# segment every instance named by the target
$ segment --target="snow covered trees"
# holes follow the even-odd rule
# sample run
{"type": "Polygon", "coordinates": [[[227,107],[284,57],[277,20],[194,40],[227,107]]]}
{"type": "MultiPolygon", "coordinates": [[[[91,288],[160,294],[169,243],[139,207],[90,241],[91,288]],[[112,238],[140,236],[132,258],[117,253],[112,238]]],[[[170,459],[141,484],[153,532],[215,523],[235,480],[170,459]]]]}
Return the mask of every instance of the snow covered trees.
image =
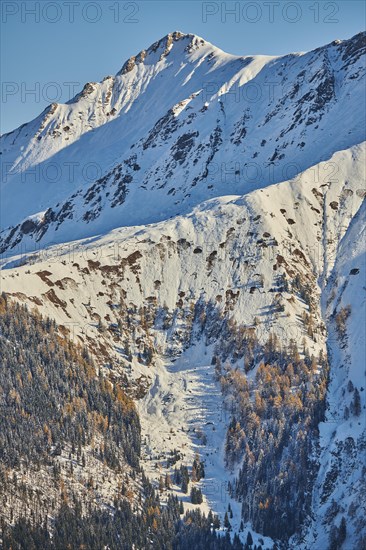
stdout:
{"type": "Polygon", "coordinates": [[[200,488],[192,487],[190,496],[192,504],[201,504],[203,501],[203,496],[200,488]]]}
{"type": "Polygon", "coordinates": [[[2,525],[1,533],[4,550],[10,550],[15,548],[26,549],[59,550],[69,548],[128,550],[135,548],[153,548],[157,550],[191,550],[195,549],[242,550],[243,546],[237,539],[232,544],[229,538],[217,535],[213,526],[218,519],[210,513],[207,517],[198,510],[187,512],[182,518],[180,503],[176,497],[170,496],[165,506],[161,507],[157,493],[145,482],[143,497],[140,511],[134,510],[126,500],[117,500],[113,510],[96,510],[88,514],[82,514],[81,502],[77,501],[72,506],[65,502],[53,521],[52,538],[47,523],[37,523],[21,518],[13,525],[2,525]]]}
{"type": "Polygon", "coordinates": [[[352,415],[356,416],[360,416],[361,412],[361,403],[359,390],[355,387],[354,392],[353,399],[350,406],[350,411],[352,415]]]}
{"type": "MultiPolygon", "coordinates": [[[[71,491],[71,469],[84,469],[90,461],[102,471],[113,470],[114,476],[124,468],[139,467],[140,439],[140,426],[134,405],[118,384],[113,384],[101,375],[97,375],[94,365],[85,351],[60,335],[55,323],[36,314],[30,313],[25,306],[14,305],[4,294],[0,299],[0,383],[3,399],[0,409],[0,459],[9,469],[4,484],[0,484],[0,495],[8,494],[11,483],[9,479],[10,472],[24,476],[30,487],[32,483],[30,470],[41,471],[52,479],[56,485],[64,483],[64,495],[71,491]]],[[[32,490],[29,494],[37,501],[37,496],[32,490]]],[[[30,498],[25,490],[24,497],[30,498]]],[[[39,503],[35,508],[39,511],[39,503]]]]}
{"type": "MultiPolygon", "coordinates": [[[[169,489],[171,484],[170,475],[160,478],[160,491],[156,491],[142,473],[140,489],[128,482],[141,473],[139,463],[140,441],[140,428],[134,405],[117,383],[112,383],[96,370],[88,354],[59,334],[55,323],[36,314],[32,314],[24,307],[9,302],[6,296],[0,296],[0,386],[2,390],[2,406],[0,410],[0,457],[1,539],[3,549],[18,548],[52,550],[67,548],[109,548],[113,549],[148,548],[152,542],[157,549],[169,549],[216,548],[220,550],[229,550],[233,547],[230,540],[216,536],[217,516],[207,518],[198,510],[184,514],[183,506],[176,497],[168,496],[165,507],[160,506],[159,493],[169,489]],[[106,508],[100,485],[106,471],[111,472],[118,495],[106,508]],[[79,475],[86,470],[85,491],[79,494],[72,491],[68,481],[75,475],[76,468],[79,475]],[[48,498],[46,491],[35,486],[29,471],[30,466],[44,477],[52,497],[48,498]],[[15,493],[21,497],[21,503],[6,516],[7,507],[15,493]],[[100,468],[88,473],[91,460],[100,468]],[[54,519],[51,524],[47,518],[52,515],[54,519]]],[[[204,476],[204,465],[197,454],[192,465],[192,474],[197,482],[204,476]]],[[[175,476],[188,493],[189,474],[187,466],[182,466],[175,476]]],[[[203,497],[200,489],[193,486],[191,494],[192,501],[200,505],[203,497]]]]}
{"type": "Polygon", "coordinates": [[[249,382],[244,372],[228,367],[222,370],[221,383],[224,390],[225,399],[233,414],[226,436],[226,463],[230,468],[240,461],[242,465],[236,482],[232,488],[232,495],[242,502],[242,514],[244,521],[250,521],[256,530],[270,536],[283,539],[291,535],[298,529],[310,506],[308,487],[314,472],[314,465],[309,458],[316,438],[318,422],[323,418],[325,407],[325,397],[328,367],[324,357],[318,357],[319,374],[314,367],[314,359],[307,354],[302,359],[294,342],[279,354],[279,341],[271,334],[263,352],[267,360],[259,365],[254,381],[249,382]]]}
{"type": "Polygon", "coordinates": [[[346,333],[346,322],[348,318],[351,313],[351,307],[352,306],[349,305],[342,307],[339,311],[335,316],[336,326],[339,336],[341,339],[345,337],[346,333]]]}
{"type": "Polygon", "coordinates": [[[226,463],[230,468],[238,461],[239,461],[245,448],[246,438],[245,433],[240,424],[234,416],[230,424],[226,436],[226,443],[225,447],[226,463]]]}
{"type": "Polygon", "coordinates": [[[205,477],[204,464],[200,459],[198,453],[196,453],[193,463],[192,467],[191,478],[193,482],[200,481],[200,479],[205,477]]]}
{"type": "Polygon", "coordinates": [[[340,550],[346,538],[347,533],[346,522],[345,517],[343,516],[340,523],[339,527],[332,525],[329,536],[329,550],[340,550]]]}

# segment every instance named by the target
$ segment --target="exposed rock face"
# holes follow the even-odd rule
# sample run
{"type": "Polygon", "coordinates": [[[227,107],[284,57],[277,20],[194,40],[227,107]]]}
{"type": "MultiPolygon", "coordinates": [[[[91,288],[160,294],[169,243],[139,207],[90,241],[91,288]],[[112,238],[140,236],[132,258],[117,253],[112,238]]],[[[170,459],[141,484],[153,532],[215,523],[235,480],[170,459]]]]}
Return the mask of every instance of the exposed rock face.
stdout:
{"type": "Polygon", "coordinates": [[[184,34],[178,31],[174,31],[176,32],[170,33],[163,38],[151,45],[147,50],[143,50],[136,55],[127,60],[118,74],[125,74],[133,70],[135,66],[145,62],[145,58],[149,63],[149,55],[152,54],[161,52],[159,56],[159,61],[161,61],[168,56],[175,42],[182,40],[190,42],[185,48],[186,51],[190,53],[193,49],[197,49],[200,45],[204,45],[205,41],[193,35],[184,34]]]}

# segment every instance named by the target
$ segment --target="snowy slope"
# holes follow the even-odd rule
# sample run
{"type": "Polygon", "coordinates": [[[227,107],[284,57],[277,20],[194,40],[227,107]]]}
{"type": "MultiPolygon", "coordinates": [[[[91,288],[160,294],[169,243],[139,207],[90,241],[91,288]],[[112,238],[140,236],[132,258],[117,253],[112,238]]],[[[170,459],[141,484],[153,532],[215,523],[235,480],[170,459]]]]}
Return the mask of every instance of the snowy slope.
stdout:
{"type": "Polygon", "coordinates": [[[331,360],[331,368],[326,421],[320,425],[321,445],[320,468],[314,489],[313,502],[313,516],[304,536],[306,542],[299,547],[309,549],[317,547],[326,548],[329,543],[329,532],[332,525],[339,526],[343,516],[347,521],[347,537],[342,548],[351,549],[361,547],[365,544],[365,496],[366,490],[364,472],[366,461],[366,409],[365,400],[366,378],[365,362],[366,348],[365,336],[366,316],[366,290],[365,201],[339,245],[336,261],[324,293],[324,311],[328,320],[328,349],[331,360]],[[337,324],[337,316],[342,309],[349,307],[350,311],[346,321],[345,332],[341,333],[337,324]],[[361,412],[359,416],[352,414],[353,387],[359,390],[361,412]]]}
{"type": "MultiPolygon", "coordinates": [[[[243,193],[288,179],[323,160],[329,159],[335,151],[346,149],[364,141],[365,34],[361,33],[349,40],[335,42],[305,54],[293,54],[276,58],[265,56],[239,57],[226,54],[197,36],[174,32],[125,63],[118,74],[103,81],[86,85],[83,92],[66,105],[52,105],[40,117],[1,138],[2,159],[6,176],[2,181],[1,252],[35,249],[40,246],[83,238],[108,231],[116,227],[156,222],[178,214],[188,213],[196,204],[213,197],[243,193]]],[[[336,177],[337,167],[329,164],[329,177],[336,177]]]]}
{"type": "MultiPolygon", "coordinates": [[[[157,480],[161,472],[172,471],[166,464],[172,450],[178,449],[182,455],[180,463],[191,464],[196,450],[205,459],[206,477],[201,485],[205,498],[204,509],[211,508],[223,517],[229,501],[234,513],[232,524],[236,531],[240,523],[240,506],[228,495],[227,482],[234,480],[235,472],[225,469],[223,447],[230,414],[224,408],[211,361],[215,346],[224,347],[226,337],[214,323],[203,333],[197,328],[194,313],[197,304],[248,327],[258,317],[257,336],[263,344],[272,330],[284,345],[292,338],[299,342],[304,341],[313,355],[326,350],[329,329],[332,380],[329,390],[329,416],[338,405],[340,393],[351,376],[355,385],[361,385],[364,351],[361,335],[362,314],[356,315],[350,345],[339,351],[332,339],[334,320],[333,310],[342,291],[342,303],[350,303],[357,313],[359,296],[352,286],[363,280],[360,255],[364,253],[364,241],[356,237],[364,231],[363,190],[365,155],[364,144],[334,154],[330,160],[338,168],[337,177],[329,178],[328,161],[311,168],[294,179],[240,196],[226,196],[202,203],[189,214],[145,227],[120,228],[100,237],[74,242],[3,260],[2,291],[54,318],[74,337],[86,343],[102,364],[111,366],[114,376],[125,374],[133,380],[142,424],[144,468],[151,478],[157,480]],[[278,275],[286,273],[292,278],[298,273],[313,286],[315,334],[310,338],[301,319],[308,307],[300,297],[276,291],[278,275]],[[343,376],[340,364],[353,348],[355,356],[347,359],[351,373],[343,376]],[[144,358],[148,349],[152,350],[152,363],[148,365],[144,358]],[[117,327],[122,312],[127,315],[120,331],[117,327]],[[285,305],[282,314],[275,309],[279,299],[285,305]],[[361,270],[357,276],[348,274],[353,267],[361,270]],[[344,291],[343,279],[350,281],[344,291]]],[[[312,550],[329,539],[329,524],[321,524],[329,504],[319,503],[319,496],[332,460],[332,445],[336,445],[350,433],[360,439],[362,427],[341,423],[334,436],[334,424],[326,422],[321,429],[320,469],[313,496],[314,523],[303,536],[312,550]]],[[[362,452],[356,453],[348,483],[356,484],[361,478],[362,452]]],[[[341,500],[343,478],[341,474],[331,495],[341,500]]],[[[360,524],[362,510],[356,510],[354,520],[360,524]]],[[[301,543],[294,538],[293,548],[301,543]]],[[[175,487],[180,497],[187,498],[175,487]]]]}

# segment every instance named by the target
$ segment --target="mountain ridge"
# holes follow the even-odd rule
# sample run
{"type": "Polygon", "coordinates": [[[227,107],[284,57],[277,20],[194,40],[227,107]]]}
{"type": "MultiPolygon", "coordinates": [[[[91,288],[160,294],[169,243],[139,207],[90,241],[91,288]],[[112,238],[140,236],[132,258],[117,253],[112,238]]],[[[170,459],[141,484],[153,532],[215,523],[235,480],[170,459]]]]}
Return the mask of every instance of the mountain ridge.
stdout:
{"type": "MultiPolygon", "coordinates": [[[[201,57],[186,64],[178,57],[178,73],[164,58],[155,65],[157,73],[145,68],[140,72],[141,63],[119,78],[127,79],[124,85],[103,81],[103,93],[90,86],[78,103],[51,109],[30,143],[19,146],[25,150],[13,161],[15,145],[3,148],[2,161],[9,168],[1,188],[3,197],[1,251],[12,250],[21,243],[27,248],[43,243],[66,241],[76,218],[84,236],[105,231],[122,224],[131,225],[154,222],[182,212],[189,212],[195,205],[216,195],[238,194],[284,180],[331,156],[334,151],[348,148],[364,140],[363,120],[365,112],[363,93],[364,68],[361,62],[365,40],[364,32],[348,41],[332,44],[304,55],[275,58],[241,58],[211,57],[211,46],[203,45],[201,57]],[[352,129],[344,135],[337,118],[350,116],[352,129]],[[78,108],[81,100],[85,110],[74,114],[57,114],[57,108],[78,108]],[[160,204],[152,205],[146,213],[139,207],[154,195],[160,204]],[[115,100],[120,106],[107,124],[108,117],[115,100]],[[176,89],[165,83],[178,78],[176,89]],[[19,193],[28,198],[20,205],[17,199],[19,193]],[[169,185],[174,180],[180,181],[179,186],[169,185]],[[159,148],[159,161],[153,153],[159,148]],[[20,229],[25,222],[27,233],[20,229]],[[103,220],[102,211],[109,214],[103,220]]],[[[165,40],[156,43],[164,53],[165,40]]],[[[190,35],[180,39],[185,44],[190,35]]]]}

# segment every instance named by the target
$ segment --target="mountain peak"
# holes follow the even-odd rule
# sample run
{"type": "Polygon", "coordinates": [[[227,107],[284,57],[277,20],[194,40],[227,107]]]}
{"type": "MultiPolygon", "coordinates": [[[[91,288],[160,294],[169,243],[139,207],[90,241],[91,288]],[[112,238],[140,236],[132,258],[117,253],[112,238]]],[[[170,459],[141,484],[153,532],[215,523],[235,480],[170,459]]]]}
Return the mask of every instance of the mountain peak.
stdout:
{"type": "Polygon", "coordinates": [[[146,59],[153,56],[153,63],[158,62],[167,57],[173,48],[175,43],[179,42],[185,44],[184,51],[188,53],[198,49],[208,43],[204,39],[194,34],[189,33],[189,34],[176,30],[166,35],[162,38],[155,42],[146,50],[142,50],[135,56],[131,56],[124,64],[118,74],[118,75],[122,75],[132,71],[135,66],[146,61],[146,59]]]}

